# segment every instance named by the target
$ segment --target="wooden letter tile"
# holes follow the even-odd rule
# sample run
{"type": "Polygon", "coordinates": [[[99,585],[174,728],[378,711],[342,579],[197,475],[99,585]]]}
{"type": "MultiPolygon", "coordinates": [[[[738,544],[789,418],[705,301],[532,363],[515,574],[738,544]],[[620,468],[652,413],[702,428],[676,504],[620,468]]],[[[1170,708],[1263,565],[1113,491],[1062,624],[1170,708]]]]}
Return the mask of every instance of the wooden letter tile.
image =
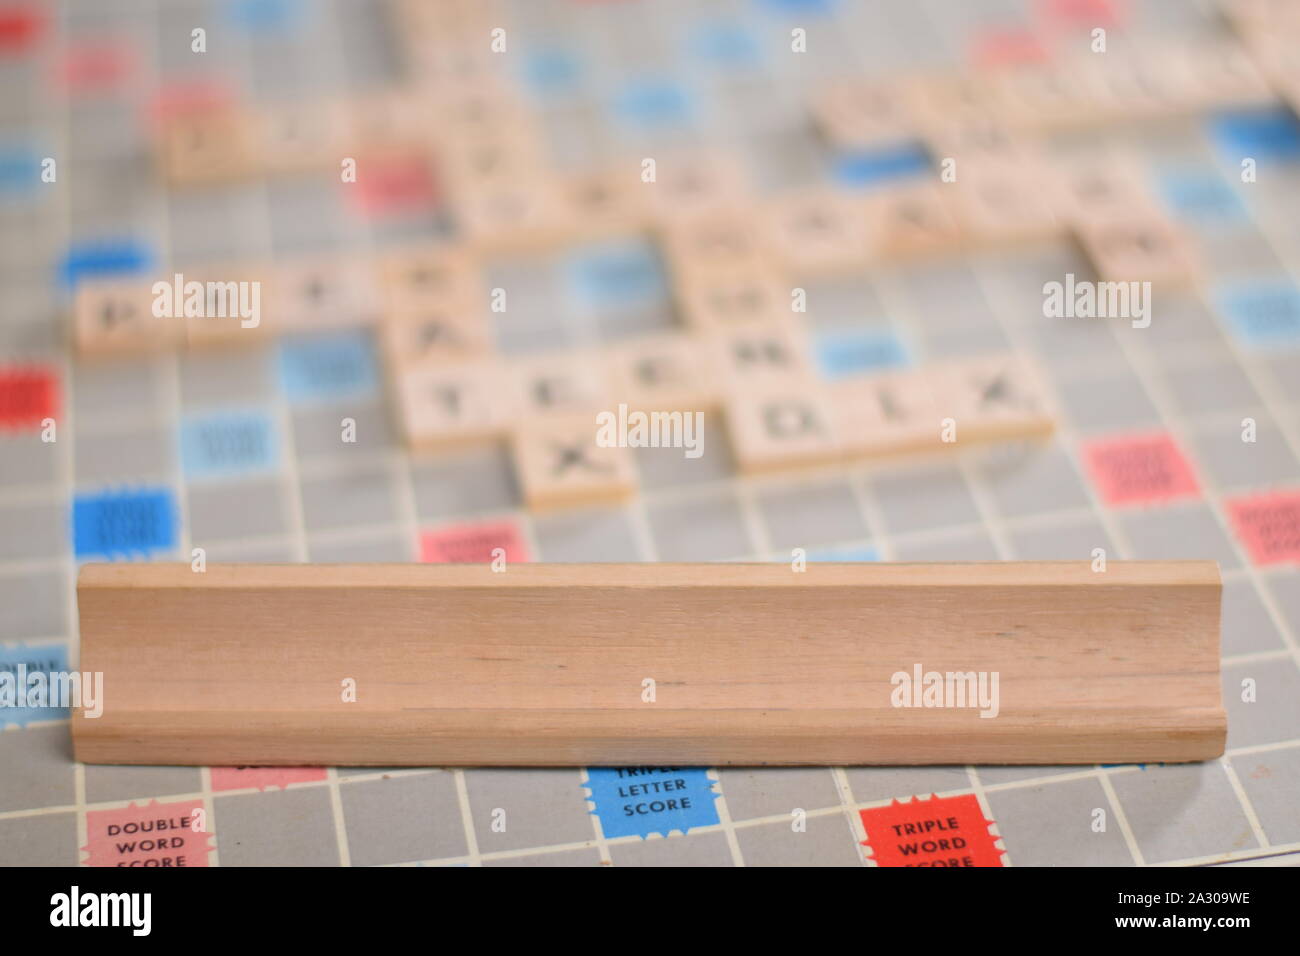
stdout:
{"type": "Polygon", "coordinates": [[[832,408],[825,388],[810,378],[790,380],[780,385],[732,391],[725,404],[728,430],[737,465],[744,472],[751,473],[827,464],[841,457],[842,448],[832,408]]]}
{"type": "Polygon", "coordinates": [[[348,138],[357,148],[380,152],[393,149],[427,148],[432,138],[432,129],[427,104],[418,95],[395,89],[369,93],[348,101],[348,138]]]}
{"type": "Polygon", "coordinates": [[[1028,357],[1014,354],[939,362],[925,369],[941,420],[950,419],[956,424],[955,445],[960,448],[971,442],[1010,440],[1045,436],[1055,429],[1054,407],[1042,374],[1028,357]]]}
{"type": "Polygon", "coordinates": [[[448,301],[387,316],[381,325],[385,354],[391,368],[442,363],[489,355],[495,348],[489,323],[482,308],[448,301]]]}
{"type": "Polygon", "coordinates": [[[267,300],[273,304],[267,311],[272,330],[293,332],[371,325],[377,320],[380,309],[378,284],[373,266],[368,263],[342,257],[301,260],[276,267],[270,280],[267,300]]]}
{"type": "Polygon", "coordinates": [[[186,349],[194,349],[234,346],[243,347],[262,340],[274,330],[274,287],[267,281],[265,272],[257,265],[249,263],[217,263],[197,269],[187,268],[183,273],[185,288],[195,283],[202,287],[203,303],[202,316],[185,316],[183,323],[186,349]],[[250,314],[247,318],[240,314],[243,305],[248,305],[250,314]],[[255,318],[251,314],[254,304],[259,312],[255,318]]]}
{"type": "Polygon", "coordinates": [[[577,352],[514,359],[504,362],[504,369],[514,405],[522,416],[575,414],[604,406],[609,402],[608,383],[598,352],[577,352]]]}
{"type": "Polygon", "coordinates": [[[962,231],[976,243],[998,244],[1040,240],[1063,235],[1067,231],[1064,222],[1056,213],[1048,185],[1050,181],[1042,169],[1034,163],[989,163],[976,164],[959,172],[956,182],[941,184],[940,189],[962,231]]]}
{"type": "Polygon", "coordinates": [[[666,259],[674,276],[679,277],[701,272],[734,271],[746,270],[761,271],[771,268],[771,258],[763,240],[757,235],[751,214],[737,210],[709,212],[675,219],[664,226],[663,245],[666,259]]]}
{"type": "Polygon", "coordinates": [[[925,184],[902,187],[868,201],[867,214],[875,220],[876,251],[879,256],[888,259],[909,259],[914,257],[947,253],[960,247],[965,239],[939,189],[952,184],[925,184]]]}
{"type": "Polygon", "coordinates": [[[1089,221],[1078,226],[1079,240],[1100,278],[1106,281],[1145,281],[1165,285],[1194,284],[1202,273],[1196,249],[1188,235],[1164,217],[1135,215],[1116,219],[1089,221]]]}
{"type": "Polygon", "coordinates": [[[336,101],[317,101],[304,104],[277,105],[258,109],[252,116],[251,148],[261,167],[269,173],[292,172],[333,167],[337,170],[343,157],[349,154],[354,142],[349,139],[349,121],[346,109],[336,101]]]}
{"type": "Polygon", "coordinates": [[[680,334],[667,334],[612,348],[606,352],[611,405],[626,404],[630,409],[647,411],[706,410],[717,405],[720,397],[718,378],[715,368],[710,364],[710,353],[699,340],[680,334]]]}
{"type": "Polygon", "coordinates": [[[678,309],[683,322],[688,327],[703,332],[723,330],[739,323],[789,321],[794,317],[791,307],[793,283],[771,270],[745,269],[716,269],[689,272],[678,278],[676,284],[678,309]]]}
{"type": "Polygon", "coordinates": [[[904,145],[915,138],[915,128],[907,108],[904,92],[897,84],[866,80],[855,80],[834,84],[817,94],[811,105],[814,119],[823,135],[832,144],[840,148],[872,150],[887,149],[904,145]]]}
{"type": "Polygon", "coordinates": [[[1060,63],[1023,66],[1004,71],[997,79],[1008,110],[1007,119],[1017,128],[1035,131],[1047,131],[1094,124],[1101,119],[1101,87],[1097,80],[1097,72],[1088,60],[1068,59],[1060,63]]]}
{"type": "Polygon", "coordinates": [[[715,333],[711,338],[711,348],[720,375],[727,384],[741,390],[756,387],[776,386],[813,377],[809,346],[806,335],[800,327],[788,322],[751,323],[715,333]]]}
{"type": "MultiPolygon", "coordinates": [[[[1225,42],[1182,44],[1170,50],[1168,55],[1177,61],[1175,69],[1187,79],[1187,92],[1193,109],[1202,111],[1263,108],[1273,102],[1275,96],[1263,72],[1249,53],[1235,43],[1225,42]]],[[[1281,38],[1283,47],[1290,52],[1284,54],[1293,72],[1297,69],[1294,47],[1295,35],[1272,34],[1281,38]]],[[[1300,24],[1300,15],[1292,13],[1300,24]]],[[[1291,4],[1292,11],[1300,9],[1291,4]]]]}
{"type": "Polygon", "coordinates": [[[1158,214],[1159,209],[1152,195],[1146,178],[1135,162],[1127,158],[1068,164],[1052,173],[1051,195],[1058,212],[1069,223],[1076,224],[1099,220],[1107,221],[1135,215],[1158,214]]]}
{"type": "Polygon", "coordinates": [[[221,108],[186,112],[166,118],[160,133],[160,162],[167,181],[179,185],[192,185],[239,180],[256,172],[250,125],[247,118],[235,109],[221,108]]]}
{"type": "MultiPolygon", "coordinates": [[[[646,193],[648,207],[654,217],[666,223],[708,212],[743,207],[751,192],[751,180],[737,157],[728,153],[703,151],[665,155],[656,160],[654,182],[640,182],[646,193]]],[[[639,161],[631,164],[631,174],[640,178],[641,167],[639,161]]]]}
{"type": "Polygon", "coordinates": [[[386,255],[381,261],[380,274],[385,307],[391,312],[405,313],[448,303],[474,303],[486,308],[486,292],[481,271],[474,258],[463,247],[441,244],[403,250],[386,255]]]}
{"type": "Polygon", "coordinates": [[[80,284],[75,295],[73,311],[73,335],[77,352],[83,356],[118,355],[170,351],[180,347],[184,340],[184,322],[182,318],[158,317],[153,314],[154,295],[148,280],[126,280],[88,281],[80,284]]]}
{"type": "Polygon", "coordinates": [[[559,184],[560,200],[567,209],[564,219],[572,221],[576,238],[595,239],[639,233],[647,227],[649,219],[648,203],[643,184],[638,181],[635,168],[630,164],[564,178],[559,184]]]}
{"type": "Polygon", "coordinates": [[[863,267],[867,262],[873,237],[868,233],[871,223],[861,203],[846,197],[844,193],[826,189],[815,189],[781,197],[773,201],[760,213],[764,236],[775,257],[794,274],[802,276],[851,271],[863,267]]]}
{"type": "Polygon", "coordinates": [[[395,385],[401,428],[408,446],[415,448],[451,447],[502,438],[514,413],[504,392],[504,379],[499,366],[491,360],[442,365],[400,368],[396,372],[395,385]]]}
{"type": "Polygon", "coordinates": [[[847,456],[872,458],[941,451],[945,447],[941,439],[941,419],[929,379],[923,372],[911,370],[885,373],[833,382],[828,387],[838,430],[847,456]]]}
{"type": "Polygon", "coordinates": [[[535,175],[491,184],[461,187],[453,196],[456,217],[471,247],[489,252],[532,250],[557,244],[572,236],[576,227],[569,208],[563,203],[558,187],[547,177],[535,175]]]}
{"type": "Polygon", "coordinates": [[[603,445],[598,443],[597,415],[593,414],[530,422],[512,434],[512,449],[524,499],[529,508],[538,510],[620,500],[633,496],[636,489],[636,476],[629,449],[615,444],[603,445]]]}

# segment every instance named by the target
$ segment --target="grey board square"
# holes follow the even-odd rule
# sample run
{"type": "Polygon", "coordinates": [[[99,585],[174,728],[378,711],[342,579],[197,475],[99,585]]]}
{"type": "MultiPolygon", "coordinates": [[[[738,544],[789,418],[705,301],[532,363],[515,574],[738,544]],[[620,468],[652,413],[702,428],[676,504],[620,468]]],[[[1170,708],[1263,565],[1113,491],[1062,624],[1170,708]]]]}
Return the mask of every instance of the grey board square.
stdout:
{"type": "Polygon", "coordinates": [[[824,177],[824,161],[812,143],[787,128],[772,132],[763,131],[749,136],[745,151],[751,160],[752,176],[759,191],[781,191],[817,183],[824,177]]]}
{"type": "Polygon", "coordinates": [[[360,396],[355,399],[296,407],[292,410],[294,446],[298,456],[304,460],[319,458],[338,460],[356,460],[392,450],[396,445],[388,409],[371,397],[360,396]],[[345,419],[351,419],[353,426],[347,429],[355,441],[343,442],[345,419]]]}
{"type": "Polygon", "coordinates": [[[211,406],[242,405],[266,401],[274,395],[273,368],[269,353],[265,349],[255,348],[250,351],[232,348],[186,353],[179,358],[179,374],[182,404],[187,408],[211,406]]]}
{"type": "Polygon", "coordinates": [[[642,488],[650,490],[719,481],[729,478],[736,472],[723,417],[715,412],[705,412],[701,431],[702,452],[698,458],[687,458],[679,448],[638,448],[634,450],[636,466],[642,488]]]}
{"type": "Polygon", "coordinates": [[[337,866],[340,861],[328,787],[312,787],[215,797],[213,803],[217,843],[221,864],[225,866],[337,866]]]}
{"type": "Polygon", "coordinates": [[[60,501],[51,500],[12,504],[0,504],[0,561],[39,560],[62,557],[69,550],[69,518],[67,505],[60,501]]]}
{"type": "Polygon", "coordinates": [[[1057,391],[1065,414],[1079,431],[1088,432],[1143,429],[1160,425],[1161,418],[1140,380],[1125,367],[1122,371],[1112,371],[1103,375],[1058,382],[1057,391]]]}
{"type": "Polygon", "coordinates": [[[555,261],[551,257],[529,256],[488,261],[484,282],[489,289],[503,289],[506,297],[506,310],[495,314],[499,330],[498,340],[504,348],[508,339],[501,331],[508,325],[535,326],[546,324],[561,324],[555,322],[562,297],[562,290],[555,261]]]}
{"type": "Polygon", "coordinates": [[[241,53],[239,29],[233,18],[211,16],[209,5],[193,0],[180,0],[157,7],[158,26],[157,30],[158,44],[155,52],[161,72],[186,73],[194,69],[193,62],[195,55],[191,47],[191,31],[196,23],[203,23],[208,31],[209,56],[215,58],[223,71],[235,71],[234,54],[241,53]]]}
{"type": "Polygon", "coordinates": [[[987,799],[1010,864],[1017,866],[1122,866],[1134,863],[1106,793],[1097,778],[1083,778],[990,792],[987,799]],[[1101,833],[1093,830],[1096,809],[1105,811],[1106,827],[1101,833]]]}
{"type": "Polygon", "coordinates": [[[1072,461],[1060,445],[1054,444],[1027,449],[1023,454],[984,461],[976,467],[1000,513],[1008,517],[1019,517],[1088,506],[1088,499],[1081,479],[1072,461]]]}
{"type": "Polygon", "coordinates": [[[1300,403],[1300,351],[1293,351],[1261,356],[1264,365],[1271,371],[1275,386],[1283,401],[1289,402],[1293,405],[1300,403]]]}
{"type": "Polygon", "coordinates": [[[805,320],[815,327],[838,327],[874,324],[885,317],[886,312],[870,280],[857,276],[826,279],[811,279],[804,283],[807,310],[805,314],[805,320]]]}
{"type": "Polygon", "coordinates": [[[78,361],[74,364],[72,393],[74,413],[78,421],[152,411],[161,406],[163,398],[162,386],[163,360],[150,358],[134,359],[123,358],[109,361],[78,361]]]}
{"type": "Polygon", "coordinates": [[[1259,235],[1243,234],[1239,232],[1207,231],[1199,237],[1205,259],[1215,280],[1251,277],[1263,273],[1277,273],[1285,270],[1270,242],[1259,235]]]}
{"type": "Polygon", "coordinates": [[[1111,325],[1116,319],[1048,317],[1042,315],[1041,295],[1037,315],[1024,329],[1037,357],[1052,371],[1074,374],[1078,368],[1113,368],[1123,366],[1125,362],[1119,341],[1111,325]]]}
{"type": "Polygon", "coordinates": [[[288,525],[282,482],[277,478],[225,482],[190,486],[188,496],[191,536],[195,545],[206,547],[209,542],[282,534],[286,532],[288,525]]]}
{"type": "Polygon", "coordinates": [[[292,563],[300,560],[297,549],[293,541],[286,537],[250,542],[234,540],[230,541],[200,544],[196,541],[194,545],[204,547],[208,564],[221,563],[292,563]]]}
{"type": "Polygon", "coordinates": [[[983,293],[982,285],[968,266],[957,262],[946,261],[909,265],[897,277],[898,287],[916,321],[928,329],[941,328],[953,333],[965,327],[996,328],[996,321],[983,293]]]}
{"type": "Polygon", "coordinates": [[[975,523],[981,519],[965,479],[953,465],[941,465],[872,477],[871,483],[887,530],[892,534],[975,523]]]}
{"type": "Polygon", "coordinates": [[[1202,764],[1155,766],[1110,774],[1112,784],[1146,863],[1157,863],[1222,854],[1254,847],[1258,844],[1222,767],[1217,761],[1202,764]]]}
{"type": "Polygon", "coordinates": [[[911,767],[849,768],[845,771],[854,798],[857,803],[879,803],[896,799],[905,801],[913,796],[927,796],[938,793],[970,791],[972,783],[964,767],[941,766],[920,768],[911,767]]]}
{"type": "Polygon", "coordinates": [[[1223,700],[1228,716],[1228,734],[1227,747],[1231,749],[1282,742],[1296,738],[1300,725],[1300,671],[1292,658],[1286,658],[1225,665],[1222,672],[1223,700]],[[1245,701],[1244,681],[1253,681],[1253,701],[1245,701]]]}
{"type": "Polygon", "coordinates": [[[72,761],[68,726],[65,720],[45,725],[0,729],[0,765],[6,769],[0,777],[0,812],[68,805],[75,803],[75,766],[72,761]]]}
{"type": "Polygon", "coordinates": [[[785,551],[797,547],[809,549],[865,538],[869,533],[856,498],[850,486],[844,481],[835,481],[774,487],[757,491],[755,498],[767,529],[769,540],[773,548],[785,551]]]}
{"type": "Polygon", "coordinates": [[[509,356],[551,352],[577,346],[581,340],[576,330],[558,318],[532,324],[520,321],[505,320],[498,317],[496,331],[499,353],[509,356]]]}
{"type": "Polygon", "coordinates": [[[76,480],[80,485],[100,485],[124,483],[154,483],[167,481],[177,468],[174,435],[160,425],[137,429],[78,435],[75,446],[76,480]]]}
{"type": "MultiPolygon", "coordinates": [[[[769,76],[740,75],[721,78],[712,88],[716,111],[721,115],[729,117],[732,124],[748,132],[765,131],[771,132],[774,125],[785,122],[785,118],[771,108],[779,94],[769,76]]],[[[742,148],[737,150],[737,154],[747,159],[755,156],[752,148],[742,148]]]]}
{"type": "Polygon", "coordinates": [[[347,831],[351,864],[358,866],[381,865],[462,856],[468,851],[453,773],[437,771],[431,772],[352,782],[340,785],[340,794],[347,831]]]}
{"type": "Polygon", "coordinates": [[[320,252],[336,249],[342,245],[345,233],[340,204],[340,191],[336,171],[332,174],[322,174],[318,177],[280,177],[267,180],[267,198],[273,251],[278,255],[320,252]]]}
{"type": "Polygon", "coordinates": [[[305,54],[301,47],[302,42],[320,38],[301,35],[294,36],[295,44],[286,43],[284,37],[256,37],[248,44],[250,73],[253,87],[261,96],[280,97],[303,92],[310,82],[319,75],[312,58],[305,54]]]}
{"type": "Polygon", "coordinates": [[[603,310],[597,314],[595,321],[597,335],[601,342],[610,343],[636,339],[657,333],[673,331],[676,325],[675,315],[670,306],[665,304],[641,308],[629,309],[603,310]]]}
{"type": "Polygon", "coordinates": [[[722,560],[744,557],[753,552],[735,494],[727,489],[683,500],[652,503],[646,508],[659,561],[669,562],[722,560]]]}
{"type": "Polygon", "coordinates": [[[131,801],[173,795],[197,793],[202,790],[201,769],[196,767],[162,766],[128,766],[86,765],[85,770],[86,799],[88,803],[131,801]]]}
{"type": "Polygon", "coordinates": [[[308,537],[308,553],[310,561],[318,563],[402,563],[416,560],[414,538],[397,532],[386,531],[360,538],[349,538],[345,540],[332,540],[328,538],[308,537]]]}
{"type": "Polygon", "coordinates": [[[76,812],[58,813],[0,819],[0,845],[5,848],[4,864],[8,866],[23,867],[55,866],[76,867],[80,859],[76,812]]]}
{"type": "Polygon", "coordinates": [[[448,218],[442,210],[429,210],[421,208],[418,212],[397,213],[394,217],[370,221],[371,236],[377,246],[400,245],[408,246],[449,241],[454,231],[448,218]]]}
{"type": "Polygon", "coordinates": [[[260,222],[261,212],[258,207],[258,195],[242,185],[219,185],[199,190],[168,190],[166,198],[171,226],[170,235],[173,264],[181,268],[231,260],[238,257],[242,250],[240,237],[248,233],[250,224],[260,222]]]}
{"type": "Polygon", "coordinates": [[[1283,617],[1293,636],[1300,637],[1300,571],[1286,570],[1268,576],[1266,587],[1277,603],[1283,617]]]}
{"type": "Polygon", "coordinates": [[[1062,282],[1066,273],[1074,273],[1077,278],[1090,278],[1090,267],[1075,243],[1042,244],[1033,250],[1019,250],[1015,253],[991,251],[980,258],[978,269],[989,278],[989,284],[1007,318],[1018,325],[1029,325],[1043,321],[1044,295],[1042,289],[1045,283],[1052,281],[1062,282]]]}
{"type": "Polygon", "coordinates": [[[50,484],[55,480],[62,455],[62,448],[57,441],[45,443],[39,433],[14,435],[0,435],[0,485],[11,486],[50,484]]]}
{"type": "Polygon", "coordinates": [[[807,818],[803,831],[795,831],[789,822],[736,828],[736,836],[745,866],[863,866],[864,855],[851,825],[842,813],[807,818]]]}
{"type": "Polygon", "coordinates": [[[1281,650],[1285,645],[1276,625],[1262,601],[1254,585],[1249,579],[1240,578],[1224,582],[1222,594],[1222,653],[1224,657],[1270,651],[1281,650]]]}
{"type": "Polygon", "coordinates": [[[394,45],[396,41],[389,24],[382,15],[384,9],[378,4],[362,2],[337,4],[334,9],[338,34],[346,39],[347,54],[339,66],[355,88],[385,87],[392,84],[402,59],[394,45]]]}
{"type": "Polygon", "coordinates": [[[789,816],[794,809],[815,810],[838,805],[841,800],[832,772],[825,768],[719,768],[718,774],[729,814],[734,821],[773,816],[789,816]]]}
{"type": "Polygon", "coordinates": [[[1230,758],[1230,762],[1270,844],[1277,845],[1300,841],[1300,815],[1297,811],[1297,795],[1300,791],[1300,747],[1288,748],[1241,755],[1230,758]]]}
{"type": "Polygon", "coordinates": [[[520,496],[511,461],[504,448],[497,444],[430,457],[413,459],[411,466],[417,512],[421,522],[475,513],[513,509],[520,502],[520,496]]]}
{"type": "Polygon", "coordinates": [[[68,595],[70,587],[67,574],[62,568],[40,572],[17,570],[0,573],[0,640],[8,641],[52,637],[66,637],[68,630],[68,595]]]}
{"type": "Polygon", "coordinates": [[[992,352],[1005,351],[1010,348],[1009,340],[1001,327],[993,323],[984,324],[972,323],[951,328],[927,330],[922,336],[926,357],[933,359],[981,356],[992,352]]]}
{"type": "MultiPolygon", "coordinates": [[[[45,359],[56,355],[63,347],[64,340],[63,331],[53,307],[46,304],[45,297],[36,291],[6,290],[9,301],[0,306],[0,352],[11,358],[45,359]]],[[[0,283],[5,281],[0,271],[0,283]]],[[[5,254],[0,245],[0,255],[5,254]]]]}
{"type": "Polygon", "coordinates": [[[987,531],[981,528],[956,533],[933,536],[899,537],[894,540],[894,557],[900,561],[994,561],[1000,558],[995,544],[987,531]]]}
{"type": "Polygon", "coordinates": [[[1261,401],[1240,365],[1234,362],[1226,361],[1210,365],[1200,365],[1166,370],[1164,374],[1165,385],[1170,391],[1180,412],[1189,417],[1209,414],[1235,412],[1250,412],[1260,407],[1261,401]]]}
{"type": "Polygon", "coordinates": [[[689,867],[696,866],[707,867],[730,866],[734,863],[724,834],[716,831],[702,833],[696,832],[664,838],[654,838],[614,844],[609,847],[612,864],[648,867],[689,867]]]}
{"type": "Polygon", "coordinates": [[[1114,546],[1098,519],[1090,516],[1058,524],[1021,527],[1012,526],[1008,530],[1014,557],[1021,560],[1068,560],[1091,561],[1093,557],[1092,553],[1095,548],[1104,548],[1109,556],[1116,554],[1114,546]]]}
{"type": "Polygon", "coordinates": [[[592,841],[595,836],[592,817],[587,808],[587,801],[579,769],[466,769],[465,780],[476,837],[480,851],[484,853],[592,841]]]}
{"type": "Polygon", "coordinates": [[[1200,464],[1223,490],[1238,490],[1300,481],[1300,465],[1275,421],[1266,413],[1256,412],[1249,416],[1255,420],[1255,440],[1251,442],[1242,441],[1243,425],[1235,416],[1197,427],[1191,437],[1200,464]]]}
{"type": "Polygon", "coordinates": [[[301,499],[306,530],[312,532],[358,526],[384,525],[397,521],[396,490],[396,477],[391,467],[381,465],[335,474],[301,478],[301,499]]]}
{"type": "Polygon", "coordinates": [[[1214,315],[1201,301],[1193,296],[1172,291],[1157,291],[1152,299],[1151,324],[1147,329],[1120,329],[1120,334],[1140,337],[1142,342],[1149,347],[1152,357],[1157,358],[1169,348],[1195,344],[1219,348],[1224,345],[1222,332],[1214,315]]]}
{"type": "Polygon", "coordinates": [[[626,509],[603,508],[560,512],[535,516],[534,521],[534,532],[540,552],[540,560],[551,562],[634,562],[642,558],[633,530],[630,515],[626,509]]]}
{"type": "Polygon", "coordinates": [[[1207,507],[1200,503],[1179,503],[1142,510],[1127,510],[1116,513],[1132,545],[1134,558],[1144,560],[1174,560],[1191,558],[1217,560],[1223,568],[1235,567],[1240,563],[1225,533],[1207,507]]]}

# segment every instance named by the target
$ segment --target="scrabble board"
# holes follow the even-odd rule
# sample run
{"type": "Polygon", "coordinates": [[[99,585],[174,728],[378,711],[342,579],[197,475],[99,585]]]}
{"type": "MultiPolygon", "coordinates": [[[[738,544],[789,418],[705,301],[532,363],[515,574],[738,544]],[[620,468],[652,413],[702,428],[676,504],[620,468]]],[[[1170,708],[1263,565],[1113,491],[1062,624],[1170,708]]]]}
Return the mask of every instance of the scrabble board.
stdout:
{"type": "Polygon", "coordinates": [[[836,561],[1217,559],[1224,575],[1223,685],[1230,726],[1225,757],[1199,765],[1085,767],[409,769],[82,766],[71,760],[66,709],[0,707],[0,865],[1014,865],[1295,864],[1300,857],[1300,151],[1299,4],[1194,0],[504,0],[494,3],[375,0],[118,0],[101,3],[4,1],[0,15],[0,671],[76,667],[76,568],[85,561],[836,561]],[[699,448],[592,445],[590,410],[620,404],[702,415],[699,448]],[[260,320],[158,317],[155,281],[203,283],[260,284],[260,320]],[[1151,282],[1119,315],[1093,315],[1075,289],[1151,282]],[[1053,283],[1068,309],[1050,313],[1053,283]]]}

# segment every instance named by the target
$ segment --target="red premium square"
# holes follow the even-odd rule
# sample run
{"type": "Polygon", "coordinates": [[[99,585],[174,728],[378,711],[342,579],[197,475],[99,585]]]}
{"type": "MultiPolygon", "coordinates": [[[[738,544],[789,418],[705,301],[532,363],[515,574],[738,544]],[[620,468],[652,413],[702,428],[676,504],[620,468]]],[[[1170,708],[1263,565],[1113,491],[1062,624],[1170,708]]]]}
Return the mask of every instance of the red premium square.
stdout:
{"type": "Polygon", "coordinates": [[[890,805],[859,811],[868,838],[864,841],[878,866],[899,867],[925,866],[930,867],[965,866],[1002,867],[1002,852],[989,828],[994,822],[986,819],[975,794],[943,798],[933,795],[928,799],[915,798],[907,802],[893,801],[890,805]]]}
{"type": "Polygon", "coordinates": [[[1199,487],[1192,467],[1172,437],[1163,432],[1109,437],[1083,443],[1082,453],[1085,466],[1103,502],[1108,505],[1146,504],[1199,495],[1199,487]]]}
{"type": "Polygon", "coordinates": [[[1253,564],[1300,563],[1300,489],[1256,494],[1224,501],[1224,505],[1237,537],[1242,542],[1253,564]]]}
{"type": "Polygon", "coordinates": [[[421,537],[421,561],[433,563],[489,563],[501,555],[493,553],[500,549],[506,562],[525,562],[529,560],[528,548],[517,522],[512,519],[495,521],[476,522],[452,525],[424,532],[421,537]]]}
{"type": "Polygon", "coordinates": [[[38,430],[45,419],[56,418],[59,410],[58,391],[58,379],[53,370],[35,366],[0,367],[0,431],[38,430]]]}
{"type": "Polygon", "coordinates": [[[206,831],[201,799],[164,803],[153,801],[143,805],[131,804],[122,808],[86,811],[88,843],[82,849],[88,854],[83,862],[88,866],[169,867],[207,867],[212,834],[206,831]]]}

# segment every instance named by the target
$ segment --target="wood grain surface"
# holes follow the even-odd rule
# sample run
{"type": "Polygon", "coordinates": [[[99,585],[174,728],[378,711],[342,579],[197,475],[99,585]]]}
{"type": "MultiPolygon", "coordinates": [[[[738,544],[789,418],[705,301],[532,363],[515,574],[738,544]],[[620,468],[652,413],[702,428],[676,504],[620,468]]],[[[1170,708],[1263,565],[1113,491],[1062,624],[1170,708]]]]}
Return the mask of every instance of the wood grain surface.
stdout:
{"type": "Polygon", "coordinates": [[[803,573],[783,564],[515,564],[499,574],[486,565],[214,565],[197,574],[186,564],[87,564],[78,579],[82,671],[104,673],[103,714],[95,719],[73,711],[75,756],[86,763],[226,765],[777,765],[1157,762],[1211,759],[1223,752],[1226,728],[1219,683],[1220,576],[1214,562],[1114,562],[1098,574],[1086,563],[809,564],[803,573]],[[900,706],[896,674],[912,674],[997,673],[997,716],[982,716],[979,706],[900,706]]]}

